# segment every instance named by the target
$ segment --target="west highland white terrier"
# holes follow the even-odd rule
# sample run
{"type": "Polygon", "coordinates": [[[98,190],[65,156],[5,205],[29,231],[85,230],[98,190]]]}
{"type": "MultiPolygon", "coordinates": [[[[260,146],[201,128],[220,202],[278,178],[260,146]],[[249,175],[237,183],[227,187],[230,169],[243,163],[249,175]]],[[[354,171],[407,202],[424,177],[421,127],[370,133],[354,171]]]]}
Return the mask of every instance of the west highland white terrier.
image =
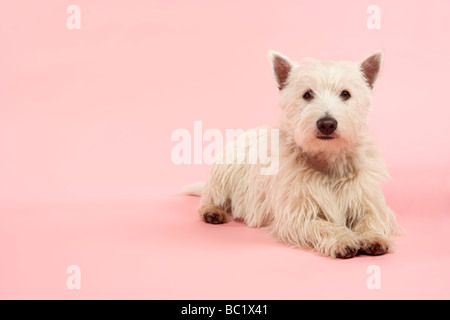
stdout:
{"type": "Polygon", "coordinates": [[[299,64],[279,53],[270,51],[270,56],[274,75],[280,92],[281,120],[278,128],[257,128],[253,135],[243,135],[227,147],[212,167],[208,182],[191,185],[185,188],[186,194],[201,195],[200,216],[207,223],[218,224],[230,222],[230,214],[236,219],[242,220],[250,227],[267,227],[275,238],[293,247],[311,248],[323,255],[339,258],[353,258],[358,252],[373,255],[381,255],[393,250],[393,237],[400,231],[394,214],[386,204],[380,183],[388,176],[383,162],[368,132],[368,117],[373,87],[379,73],[383,58],[383,51],[378,51],[360,62],[322,62],[311,60],[299,64]],[[232,153],[251,153],[260,140],[268,138],[268,130],[277,130],[277,148],[267,148],[278,157],[279,166],[273,174],[261,174],[262,163],[225,162],[226,155],[232,153]]]}

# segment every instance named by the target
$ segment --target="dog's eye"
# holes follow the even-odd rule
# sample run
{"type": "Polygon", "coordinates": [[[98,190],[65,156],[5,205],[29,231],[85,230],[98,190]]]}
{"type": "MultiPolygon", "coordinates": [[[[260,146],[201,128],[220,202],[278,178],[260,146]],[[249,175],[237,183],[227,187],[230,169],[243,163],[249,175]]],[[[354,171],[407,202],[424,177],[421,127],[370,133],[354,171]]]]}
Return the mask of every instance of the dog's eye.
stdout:
{"type": "Polygon", "coordinates": [[[344,101],[349,99],[351,97],[350,93],[346,90],[343,90],[340,95],[340,96],[344,101]]]}
{"type": "Polygon", "coordinates": [[[303,98],[304,100],[309,101],[313,99],[314,98],[313,93],[311,90],[309,90],[305,92],[303,96],[303,98]]]}

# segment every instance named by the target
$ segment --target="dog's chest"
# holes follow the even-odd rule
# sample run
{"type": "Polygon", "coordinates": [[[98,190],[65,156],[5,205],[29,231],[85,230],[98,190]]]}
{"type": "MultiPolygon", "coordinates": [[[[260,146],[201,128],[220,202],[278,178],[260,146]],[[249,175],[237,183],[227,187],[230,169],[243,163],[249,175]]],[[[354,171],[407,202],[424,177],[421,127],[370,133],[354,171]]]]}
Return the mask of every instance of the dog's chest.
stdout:
{"type": "Polygon", "coordinates": [[[360,213],[362,205],[362,189],[358,180],[355,176],[351,176],[338,178],[323,176],[315,179],[314,188],[308,187],[309,192],[305,195],[312,198],[318,207],[319,210],[326,218],[340,224],[345,224],[347,220],[351,220],[360,213]]]}

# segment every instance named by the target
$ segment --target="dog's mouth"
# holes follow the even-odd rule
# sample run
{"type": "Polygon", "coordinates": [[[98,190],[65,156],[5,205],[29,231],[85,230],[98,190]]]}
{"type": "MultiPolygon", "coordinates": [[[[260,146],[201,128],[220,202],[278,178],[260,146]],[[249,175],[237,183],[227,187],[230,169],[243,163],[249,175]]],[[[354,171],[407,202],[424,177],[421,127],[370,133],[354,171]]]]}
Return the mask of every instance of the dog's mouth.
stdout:
{"type": "Polygon", "coordinates": [[[336,138],[336,136],[334,135],[316,135],[316,139],[317,138],[321,140],[332,140],[336,138]]]}

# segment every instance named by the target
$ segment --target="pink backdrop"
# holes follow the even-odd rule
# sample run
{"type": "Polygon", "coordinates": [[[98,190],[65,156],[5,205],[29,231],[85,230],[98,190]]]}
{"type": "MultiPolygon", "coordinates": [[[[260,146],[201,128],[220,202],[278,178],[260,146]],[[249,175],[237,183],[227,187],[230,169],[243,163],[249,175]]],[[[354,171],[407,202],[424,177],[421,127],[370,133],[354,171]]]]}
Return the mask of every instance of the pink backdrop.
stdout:
{"type": "Polygon", "coordinates": [[[449,111],[447,99],[450,47],[447,40],[450,29],[449,1],[153,1],[19,0],[0,3],[0,298],[290,298],[449,298],[449,270],[450,184],[449,111]],[[350,261],[336,261],[308,252],[290,249],[269,239],[266,233],[235,222],[225,226],[203,225],[195,215],[199,199],[177,195],[183,185],[207,178],[209,165],[175,165],[171,159],[171,132],[181,127],[193,132],[193,121],[201,120],[205,129],[249,128],[278,122],[277,92],[268,60],[267,49],[277,50],[295,59],[306,57],[335,60],[359,60],[381,47],[385,52],[383,70],[374,91],[371,127],[393,179],[385,186],[387,202],[394,208],[406,233],[398,242],[397,252],[383,257],[358,257],[350,261]],[[82,289],[70,291],[66,286],[66,267],[73,264],[80,266],[82,289]],[[373,263],[382,269],[382,290],[368,290],[366,268],[373,263]],[[68,30],[66,8],[74,3],[81,8],[81,30],[68,30]],[[381,30],[369,30],[366,25],[368,5],[380,6],[381,30]]]}

